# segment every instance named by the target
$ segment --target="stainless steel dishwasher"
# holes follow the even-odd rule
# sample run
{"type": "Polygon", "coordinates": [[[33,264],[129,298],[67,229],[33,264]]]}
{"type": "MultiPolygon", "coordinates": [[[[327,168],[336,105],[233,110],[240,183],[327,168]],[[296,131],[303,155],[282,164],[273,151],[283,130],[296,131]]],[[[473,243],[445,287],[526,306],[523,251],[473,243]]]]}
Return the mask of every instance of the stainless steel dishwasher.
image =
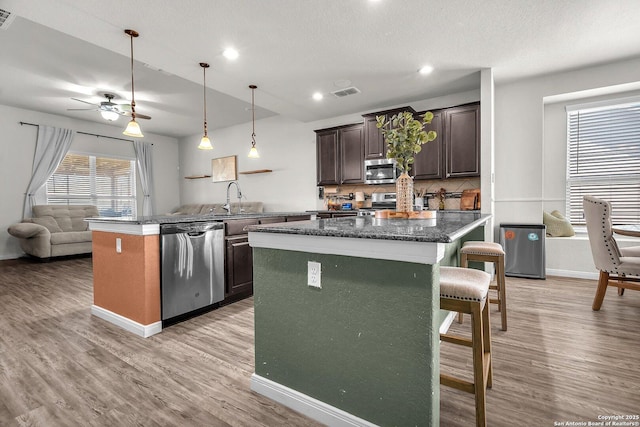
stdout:
{"type": "Polygon", "coordinates": [[[161,243],[161,314],[163,326],[167,326],[212,309],[224,298],[224,228],[222,223],[200,223],[182,223],[161,225],[160,229],[161,243]]]}

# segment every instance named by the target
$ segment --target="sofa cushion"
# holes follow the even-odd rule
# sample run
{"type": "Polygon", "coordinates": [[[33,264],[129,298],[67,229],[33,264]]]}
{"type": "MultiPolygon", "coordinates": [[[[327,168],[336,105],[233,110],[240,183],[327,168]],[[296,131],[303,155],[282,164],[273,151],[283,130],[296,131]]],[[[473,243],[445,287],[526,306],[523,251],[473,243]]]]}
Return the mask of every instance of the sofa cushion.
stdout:
{"type": "Polygon", "coordinates": [[[88,223],[83,219],[90,217],[97,217],[99,214],[96,206],[90,205],[78,205],[74,206],[58,205],[35,205],[32,209],[34,218],[40,218],[46,216],[53,217],[62,231],[84,231],[88,230],[88,223]]]}
{"type": "Polygon", "coordinates": [[[54,218],[50,216],[44,216],[37,218],[31,218],[27,221],[46,227],[51,233],[58,233],[63,231],[58,224],[54,218]]]}
{"type": "Polygon", "coordinates": [[[54,245],[74,243],[91,242],[92,231],[69,231],[69,232],[57,233],[53,233],[51,236],[51,244],[54,245]]]}

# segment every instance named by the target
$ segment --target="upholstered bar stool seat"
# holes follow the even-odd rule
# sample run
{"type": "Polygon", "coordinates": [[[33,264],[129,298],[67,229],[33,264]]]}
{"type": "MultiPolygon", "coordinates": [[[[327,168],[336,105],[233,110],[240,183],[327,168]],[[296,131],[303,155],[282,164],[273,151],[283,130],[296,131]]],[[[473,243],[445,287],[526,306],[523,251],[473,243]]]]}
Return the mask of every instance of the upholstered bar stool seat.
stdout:
{"type": "Polygon", "coordinates": [[[468,381],[445,374],[440,374],[440,381],[442,385],[455,388],[475,395],[476,413],[476,420],[477,426],[486,426],[486,389],[492,386],[491,342],[489,314],[487,298],[491,277],[488,273],[474,269],[455,267],[440,267],[440,303],[441,309],[470,314],[472,321],[472,330],[471,339],[448,334],[440,334],[441,341],[471,347],[473,352],[473,382],[468,381]]]}
{"type": "MultiPolygon", "coordinates": [[[[487,262],[494,262],[496,278],[496,284],[490,286],[490,290],[497,290],[497,299],[489,299],[490,302],[498,305],[498,309],[501,313],[501,326],[503,331],[507,331],[507,319],[506,292],[504,268],[504,261],[505,253],[501,245],[498,243],[478,241],[469,241],[464,243],[460,251],[461,255],[461,267],[468,267],[468,261],[487,262]]],[[[460,322],[462,319],[462,315],[460,315],[460,322]]]]}

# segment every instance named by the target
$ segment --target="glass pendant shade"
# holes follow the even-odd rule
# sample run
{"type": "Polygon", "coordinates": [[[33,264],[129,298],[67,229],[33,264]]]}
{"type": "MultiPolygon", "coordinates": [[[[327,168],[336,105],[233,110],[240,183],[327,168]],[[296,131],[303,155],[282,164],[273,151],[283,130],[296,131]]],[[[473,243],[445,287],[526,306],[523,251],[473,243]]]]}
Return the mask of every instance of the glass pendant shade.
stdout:
{"type": "Polygon", "coordinates": [[[136,104],[135,101],[134,78],[134,62],[133,39],[139,36],[139,32],[127,28],[124,32],[130,37],[131,57],[130,55],[131,75],[131,116],[132,118],[123,132],[124,135],[134,137],[140,138],[144,137],[139,125],[136,121],[136,117],[135,108],[136,104]]]}
{"type": "Polygon", "coordinates": [[[140,128],[138,124],[135,120],[136,119],[132,119],[128,124],[127,127],[123,133],[125,135],[133,137],[144,137],[140,128]]]}
{"type": "Polygon", "coordinates": [[[199,146],[196,148],[203,150],[209,150],[213,149],[213,147],[208,136],[207,137],[206,135],[202,137],[199,146]]]}
{"type": "Polygon", "coordinates": [[[207,105],[206,98],[206,69],[209,68],[209,64],[202,62],[198,64],[203,68],[203,99],[204,133],[199,145],[197,148],[201,150],[212,150],[213,148],[207,132],[207,114],[206,109],[207,105]]]}
{"type": "Polygon", "coordinates": [[[254,145],[250,150],[248,156],[250,158],[259,158],[259,154],[257,149],[254,145]]]}
{"type": "Polygon", "coordinates": [[[101,111],[101,116],[106,120],[110,121],[114,121],[118,119],[120,115],[117,113],[113,111],[101,111]]]}
{"type": "Polygon", "coordinates": [[[258,151],[256,147],[255,132],[255,106],[254,93],[256,88],[257,90],[257,85],[248,85],[252,92],[252,126],[251,143],[252,145],[248,155],[249,158],[256,159],[260,157],[258,151]]]}

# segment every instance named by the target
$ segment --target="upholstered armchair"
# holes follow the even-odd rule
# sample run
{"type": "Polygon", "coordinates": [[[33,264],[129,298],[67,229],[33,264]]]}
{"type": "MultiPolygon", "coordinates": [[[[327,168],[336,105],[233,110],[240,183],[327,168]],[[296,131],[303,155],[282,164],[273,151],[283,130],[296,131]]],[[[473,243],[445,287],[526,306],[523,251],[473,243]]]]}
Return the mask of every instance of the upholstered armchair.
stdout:
{"type": "Polygon", "coordinates": [[[594,311],[600,310],[608,286],[618,287],[620,296],[625,289],[640,290],[640,278],[632,276],[640,276],[640,246],[624,248],[619,248],[613,235],[611,219],[611,206],[609,202],[592,196],[584,196],[583,205],[590,245],[595,265],[600,272],[598,286],[592,307],[594,311]]]}

